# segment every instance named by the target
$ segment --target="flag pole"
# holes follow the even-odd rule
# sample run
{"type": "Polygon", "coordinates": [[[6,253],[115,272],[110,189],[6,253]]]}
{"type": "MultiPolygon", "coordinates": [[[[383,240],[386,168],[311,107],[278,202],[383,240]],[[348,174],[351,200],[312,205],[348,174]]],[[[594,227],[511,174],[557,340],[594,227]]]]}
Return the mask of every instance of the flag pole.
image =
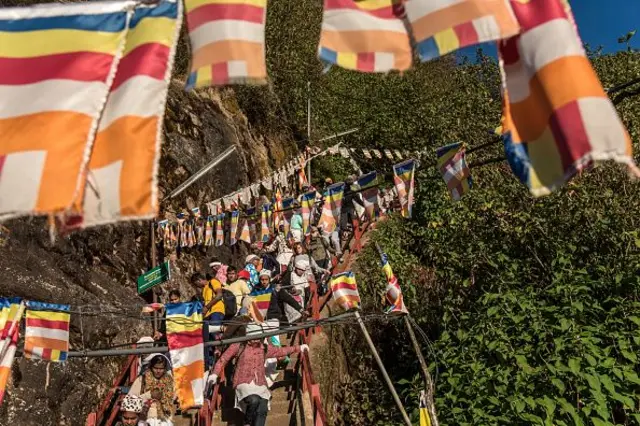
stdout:
{"type": "MultiPolygon", "coordinates": [[[[431,426],[440,426],[437,417],[433,398],[434,392],[434,387],[432,378],[429,372],[427,364],[422,352],[411,323],[409,313],[403,315],[403,319],[407,329],[409,336],[418,359],[425,384],[426,392],[426,402],[427,408],[431,422],[431,426]]],[[[377,242],[374,243],[381,257],[383,256],[383,251],[377,242]]]]}
{"type": "Polygon", "coordinates": [[[412,424],[387,372],[370,336],[358,311],[354,312],[357,321],[369,346],[370,350],[376,361],[383,377],[403,418],[404,422],[407,426],[412,426],[412,424]]]}
{"type": "Polygon", "coordinates": [[[437,417],[433,398],[434,392],[434,388],[432,379],[428,369],[427,364],[424,358],[413,328],[409,319],[409,314],[405,314],[403,319],[406,326],[407,330],[420,364],[424,381],[425,381],[426,393],[426,403],[431,421],[431,426],[440,426],[437,417]]]}

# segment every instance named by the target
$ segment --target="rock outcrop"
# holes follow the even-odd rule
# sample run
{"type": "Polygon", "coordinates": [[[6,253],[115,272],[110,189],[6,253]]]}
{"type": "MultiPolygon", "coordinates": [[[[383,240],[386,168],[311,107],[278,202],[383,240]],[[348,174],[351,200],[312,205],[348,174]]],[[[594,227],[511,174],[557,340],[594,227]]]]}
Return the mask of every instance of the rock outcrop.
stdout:
{"type": "MultiPolygon", "coordinates": [[[[149,324],[135,317],[136,308],[146,302],[136,294],[135,280],[149,265],[149,223],[125,223],[81,231],[51,243],[45,221],[40,218],[25,218],[4,223],[9,233],[3,232],[0,242],[0,296],[19,296],[35,300],[71,304],[82,309],[83,314],[75,313],[71,317],[71,349],[104,347],[131,342],[151,332],[149,324]],[[131,309],[133,319],[108,312],[131,309]]],[[[182,82],[175,81],[171,86],[167,108],[159,178],[161,198],[231,145],[239,147],[222,165],[214,169],[178,197],[162,205],[161,210],[168,216],[229,193],[267,174],[290,158],[295,153],[295,145],[282,136],[259,135],[252,127],[236,100],[233,90],[207,90],[186,94],[182,82]]],[[[110,385],[124,358],[74,358],[63,364],[35,362],[18,357],[14,363],[12,378],[5,401],[0,409],[0,424],[26,426],[83,425],[88,412],[95,407],[110,385]]],[[[215,255],[228,261],[243,254],[240,247],[223,248],[215,253],[196,249],[187,249],[178,256],[166,254],[172,261],[172,279],[159,290],[165,292],[172,288],[179,288],[189,297],[188,275],[203,266],[208,256],[215,255]]]]}

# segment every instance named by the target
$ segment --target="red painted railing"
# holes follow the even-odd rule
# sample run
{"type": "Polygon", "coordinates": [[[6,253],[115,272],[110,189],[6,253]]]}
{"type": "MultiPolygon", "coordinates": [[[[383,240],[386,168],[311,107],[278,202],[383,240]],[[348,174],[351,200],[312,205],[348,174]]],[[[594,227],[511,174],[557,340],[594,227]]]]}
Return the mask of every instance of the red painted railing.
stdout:
{"type": "MultiPolygon", "coordinates": [[[[88,415],[85,426],[112,426],[118,413],[119,403],[122,396],[118,391],[120,386],[130,386],[137,376],[137,370],[138,366],[137,357],[132,355],[128,359],[118,377],[114,380],[113,385],[97,412],[93,412],[88,415]],[[105,416],[110,409],[109,416],[105,420],[105,416]]],[[[301,353],[300,357],[302,382],[304,390],[308,392],[314,416],[314,426],[324,426],[328,425],[326,413],[323,407],[319,384],[315,381],[308,353],[301,353]]],[[[361,241],[363,236],[369,228],[370,223],[361,224],[355,219],[353,225],[353,232],[341,263],[333,263],[333,274],[341,272],[351,265],[353,257],[362,250],[363,246],[361,241]]],[[[197,426],[211,426],[214,413],[220,409],[222,399],[220,394],[221,384],[225,380],[223,376],[214,387],[211,398],[205,400],[204,404],[199,410],[197,418],[197,426]]],[[[310,308],[311,317],[315,320],[320,319],[320,313],[331,298],[331,289],[320,299],[318,293],[318,286],[314,278],[310,282],[311,297],[310,302],[310,308]]],[[[298,331],[298,336],[303,343],[310,344],[313,334],[321,332],[321,326],[311,329],[298,331]]]]}
{"type": "Polygon", "coordinates": [[[120,401],[124,395],[120,391],[120,387],[129,387],[133,382],[137,376],[138,372],[138,357],[134,355],[130,355],[124,365],[119,374],[114,380],[111,388],[96,412],[90,412],[86,420],[86,426],[112,426],[115,422],[119,409],[119,405],[120,401]]]}

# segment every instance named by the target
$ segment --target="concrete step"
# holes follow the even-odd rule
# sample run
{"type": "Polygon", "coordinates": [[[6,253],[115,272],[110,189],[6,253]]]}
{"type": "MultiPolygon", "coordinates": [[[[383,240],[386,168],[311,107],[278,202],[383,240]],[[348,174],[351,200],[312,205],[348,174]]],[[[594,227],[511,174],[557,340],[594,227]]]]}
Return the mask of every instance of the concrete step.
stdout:
{"type": "MultiPolygon", "coordinates": [[[[279,374],[279,380],[275,382],[271,389],[272,396],[271,403],[271,407],[267,419],[267,426],[295,426],[298,424],[295,420],[291,423],[291,418],[290,409],[293,409],[295,401],[295,389],[297,385],[297,378],[292,370],[285,370],[279,374]]],[[[213,414],[212,426],[243,426],[243,414],[234,408],[235,399],[233,389],[229,386],[225,386],[221,390],[223,400],[222,405],[222,409],[213,414]]],[[[296,364],[293,359],[292,365],[296,364]]]]}

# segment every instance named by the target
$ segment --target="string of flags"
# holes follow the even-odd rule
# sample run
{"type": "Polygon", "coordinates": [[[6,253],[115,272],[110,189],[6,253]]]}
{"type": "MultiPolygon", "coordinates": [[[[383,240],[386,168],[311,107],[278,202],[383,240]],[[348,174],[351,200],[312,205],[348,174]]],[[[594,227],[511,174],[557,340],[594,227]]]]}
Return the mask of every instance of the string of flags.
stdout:
{"type": "MultiPolygon", "coordinates": [[[[178,213],[176,221],[162,220],[157,223],[157,236],[167,250],[198,246],[208,247],[213,246],[219,247],[225,243],[232,246],[243,240],[247,244],[269,241],[273,235],[277,235],[282,227],[285,235],[290,235],[292,216],[297,213],[301,215],[304,235],[309,235],[313,218],[320,214],[317,226],[329,234],[335,230],[341,215],[343,194],[347,185],[341,182],[328,186],[321,195],[314,189],[301,194],[298,198],[290,197],[282,198],[280,188],[276,187],[272,201],[262,197],[254,200],[256,204],[241,211],[238,204],[231,202],[227,205],[222,197],[221,203],[207,203],[208,214],[204,215],[198,207],[192,209],[190,213],[178,213]]],[[[408,160],[393,167],[396,174],[396,192],[403,216],[410,219],[414,196],[416,160],[408,160]]],[[[361,194],[364,205],[364,215],[366,219],[372,220],[379,216],[382,200],[380,194],[378,173],[373,171],[359,177],[351,187],[361,194]]]]}
{"type": "Polygon", "coordinates": [[[222,197],[206,203],[209,210],[220,210],[223,204],[225,209],[230,209],[232,205],[250,205],[252,198],[259,198],[262,187],[268,191],[294,189],[301,190],[305,184],[309,184],[304,170],[308,163],[315,158],[328,155],[339,155],[345,158],[350,158],[352,154],[361,154],[368,159],[376,158],[402,161],[411,157],[420,158],[424,153],[420,151],[399,150],[366,148],[349,148],[343,147],[341,142],[325,149],[314,147],[309,148],[307,154],[298,154],[279,169],[270,175],[222,197]],[[297,176],[297,185],[292,184],[291,177],[297,176]]]}
{"type": "MultiPolygon", "coordinates": [[[[166,98],[182,21],[182,0],[164,0],[151,4],[130,0],[73,4],[46,4],[30,7],[0,9],[0,135],[0,220],[29,215],[49,215],[51,225],[64,231],[127,220],[151,218],[158,214],[157,174],[166,98]]],[[[640,177],[640,171],[633,160],[631,140],[586,56],[567,0],[524,2],[520,0],[461,0],[453,4],[448,0],[409,0],[403,3],[392,0],[325,0],[318,56],[325,63],[363,72],[405,71],[413,65],[410,39],[414,39],[418,56],[423,62],[480,42],[498,42],[503,96],[502,136],[507,157],[514,174],[537,196],[548,194],[597,161],[610,160],[626,164],[631,175],[640,177]]],[[[192,48],[192,71],[187,83],[188,88],[241,83],[265,83],[265,0],[239,1],[187,0],[186,17],[192,48]]],[[[303,165],[310,159],[301,155],[270,177],[233,195],[247,200],[260,186],[289,188],[288,176],[297,174],[299,187],[306,181],[303,165]]],[[[462,173],[447,181],[455,200],[463,195],[472,181],[462,173]]],[[[362,149],[364,157],[398,159],[398,150],[362,149]]],[[[336,145],[328,149],[347,157],[354,152],[336,145]]],[[[405,206],[404,215],[412,215],[405,206]]]]}

